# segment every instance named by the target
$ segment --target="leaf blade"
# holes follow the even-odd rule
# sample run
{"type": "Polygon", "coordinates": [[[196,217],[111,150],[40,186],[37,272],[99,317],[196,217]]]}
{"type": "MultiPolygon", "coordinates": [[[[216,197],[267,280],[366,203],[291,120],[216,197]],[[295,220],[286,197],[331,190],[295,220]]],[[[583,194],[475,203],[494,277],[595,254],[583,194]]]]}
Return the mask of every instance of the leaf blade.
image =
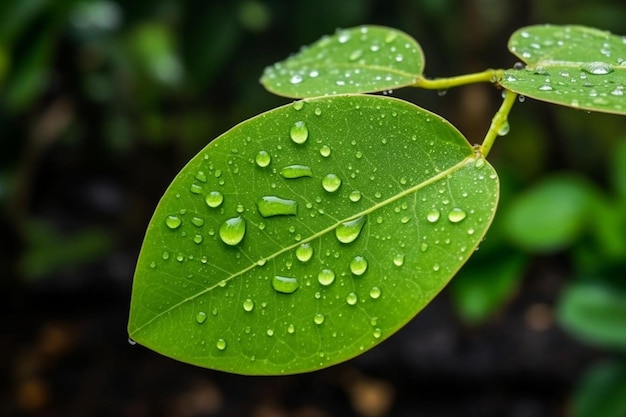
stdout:
{"type": "Polygon", "coordinates": [[[438,116],[400,100],[374,96],[338,96],[313,99],[276,109],[240,124],[211,143],[181,171],[162,199],[151,222],[141,251],[134,282],[129,331],[132,338],[156,351],[193,364],[243,374],[273,374],[309,371],[344,361],[372,347],[398,330],[435,296],[470,255],[490,225],[497,201],[498,184],[494,169],[482,159],[476,159],[474,150],[454,128],[438,116]],[[263,217],[257,207],[258,200],[267,195],[298,202],[297,215],[263,217]],[[247,222],[244,239],[237,245],[225,245],[217,231],[225,220],[240,216],[247,222]],[[281,176],[285,166],[308,164],[310,175],[294,178],[281,176]],[[300,121],[307,127],[307,138],[302,144],[290,138],[291,127],[300,121]],[[345,226],[358,228],[356,239],[338,239],[337,229],[345,226]],[[206,205],[204,198],[219,189],[224,201],[217,208],[206,205]],[[329,173],[343,180],[336,188],[325,186],[329,173]],[[270,155],[271,162],[258,164],[258,154],[270,155]],[[181,222],[166,223],[170,216],[180,217],[181,222]],[[199,229],[202,242],[193,241],[199,229]],[[275,282],[287,289],[277,290],[275,282]],[[199,185],[205,194],[196,194],[199,185]]]}

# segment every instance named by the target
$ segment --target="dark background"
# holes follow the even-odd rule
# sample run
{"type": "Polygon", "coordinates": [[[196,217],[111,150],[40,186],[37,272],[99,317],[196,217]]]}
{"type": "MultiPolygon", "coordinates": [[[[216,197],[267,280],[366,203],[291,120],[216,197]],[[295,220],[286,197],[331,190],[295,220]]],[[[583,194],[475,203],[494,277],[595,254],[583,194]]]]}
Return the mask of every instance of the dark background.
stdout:
{"type": "MultiPolygon", "coordinates": [[[[205,1],[144,0],[134,1],[3,0],[0,11],[0,415],[65,416],[311,416],[494,416],[533,417],[570,415],[583,373],[596,362],[621,356],[610,349],[588,343],[560,326],[554,311],[564,287],[580,274],[577,248],[585,246],[585,235],[547,252],[516,248],[514,243],[495,236],[493,241],[511,249],[497,255],[511,260],[522,253],[509,284],[484,307],[470,295],[472,288],[490,287],[489,244],[469,268],[484,281],[462,285],[446,291],[404,329],[377,348],[345,364],[304,375],[284,377],[244,377],[191,367],[127,343],[126,324],[134,266],[148,221],[162,193],[183,165],[211,140],[239,122],[288,101],[265,92],[258,82],[264,68],[334,30],[368,23],[396,27],[417,38],[425,51],[427,77],[443,77],[494,68],[511,68],[517,59],[505,49],[509,35],[520,26],[544,23],[589,25],[626,35],[626,7],[621,0],[582,1],[416,0],[205,1]],[[472,302],[478,303],[480,312],[472,314],[472,302]]],[[[516,105],[510,118],[511,134],[498,140],[489,158],[503,178],[502,211],[509,198],[558,172],[577,172],[601,191],[612,193],[610,160],[618,144],[625,140],[626,123],[618,116],[591,114],[528,100],[516,105]]],[[[398,91],[393,93],[445,116],[474,143],[481,140],[500,101],[500,92],[486,84],[451,89],[444,96],[432,91],[398,91]]],[[[615,261],[618,272],[625,259],[615,261]]]]}

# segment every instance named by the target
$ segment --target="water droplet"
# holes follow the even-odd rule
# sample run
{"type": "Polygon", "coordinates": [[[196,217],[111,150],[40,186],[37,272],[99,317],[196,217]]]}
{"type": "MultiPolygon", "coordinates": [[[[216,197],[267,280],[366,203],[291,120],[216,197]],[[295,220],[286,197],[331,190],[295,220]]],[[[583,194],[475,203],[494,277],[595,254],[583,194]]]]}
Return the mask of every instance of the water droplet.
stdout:
{"type": "Polygon", "coordinates": [[[183,220],[179,217],[174,215],[170,215],[166,217],[165,222],[166,226],[172,230],[176,229],[181,226],[183,220]]]}
{"type": "Polygon", "coordinates": [[[225,244],[232,246],[239,244],[243,239],[245,235],[246,229],[246,221],[240,216],[226,220],[220,227],[219,232],[220,237],[225,244]]]}
{"type": "Polygon", "coordinates": [[[582,70],[590,74],[599,75],[605,75],[613,72],[613,68],[610,64],[603,62],[591,62],[582,65],[581,70],[582,70]]]}
{"type": "Polygon", "coordinates": [[[385,40],[385,42],[388,43],[390,43],[394,41],[397,37],[397,33],[395,32],[390,32],[386,35],[385,40]]]}
{"type": "Polygon", "coordinates": [[[269,217],[283,215],[297,215],[298,206],[297,202],[293,200],[285,199],[275,196],[263,196],[261,200],[257,203],[257,207],[262,217],[269,217]]]}
{"type": "Polygon", "coordinates": [[[216,348],[221,351],[225,350],[226,346],[226,342],[225,340],[220,338],[220,339],[217,340],[216,344],[216,348]]]}
{"type": "Polygon", "coordinates": [[[305,177],[313,177],[312,170],[309,166],[299,165],[291,165],[283,168],[280,172],[281,176],[287,179],[295,179],[305,177]]]}
{"type": "Polygon", "coordinates": [[[252,299],[248,298],[243,303],[243,309],[247,312],[251,312],[254,308],[254,302],[252,299]]]}
{"type": "Polygon", "coordinates": [[[295,326],[293,324],[289,324],[287,328],[287,332],[290,334],[293,334],[295,331],[295,326]]]}
{"type": "Polygon", "coordinates": [[[324,322],[325,318],[323,314],[319,313],[316,313],[313,319],[315,324],[320,325],[324,322]]]}
{"type": "Polygon", "coordinates": [[[463,209],[457,208],[453,208],[448,214],[448,218],[450,222],[455,223],[461,222],[462,220],[466,218],[466,213],[463,209]]]}
{"type": "Polygon", "coordinates": [[[322,185],[324,189],[328,192],[334,192],[338,190],[341,185],[342,181],[337,175],[330,173],[332,174],[327,174],[322,180],[322,185]]]}
{"type": "Polygon", "coordinates": [[[328,269],[323,269],[318,275],[318,281],[321,285],[328,286],[332,284],[334,282],[335,278],[335,274],[332,270],[328,269]]]}
{"type": "Polygon", "coordinates": [[[169,252],[165,251],[162,254],[162,259],[164,260],[168,260],[170,256],[169,252]]]}
{"type": "Polygon", "coordinates": [[[498,136],[504,136],[508,134],[510,130],[510,126],[508,120],[505,119],[505,120],[501,122],[500,126],[497,132],[498,136]]]}
{"type": "Polygon", "coordinates": [[[197,227],[201,227],[204,225],[204,221],[202,218],[198,217],[194,217],[191,219],[191,223],[195,226],[197,227]]]}
{"type": "Polygon", "coordinates": [[[420,248],[421,252],[426,252],[428,248],[428,244],[424,242],[424,243],[421,244],[420,248]]]}
{"type": "Polygon", "coordinates": [[[272,279],[272,286],[275,291],[286,294],[290,294],[295,292],[299,288],[299,284],[297,279],[292,277],[276,276],[272,279]]]}
{"type": "Polygon", "coordinates": [[[351,61],[355,61],[362,57],[363,51],[360,49],[353,51],[349,56],[349,60],[351,61]]]}
{"type": "Polygon", "coordinates": [[[203,239],[203,236],[199,234],[196,234],[193,239],[193,241],[197,244],[198,244],[202,243],[203,239]]]}
{"type": "Polygon", "coordinates": [[[129,337],[128,340],[128,344],[132,346],[136,345],[138,343],[129,337]]]}
{"type": "Polygon", "coordinates": [[[315,115],[320,116],[322,112],[321,108],[317,107],[314,111],[315,115]]]}
{"type": "Polygon", "coordinates": [[[301,144],[305,143],[308,138],[309,131],[307,127],[303,121],[298,121],[290,128],[290,136],[293,142],[297,144],[301,144]]]}
{"type": "Polygon", "coordinates": [[[350,269],[353,274],[359,276],[363,275],[366,271],[368,267],[368,263],[366,259],[362,256],[355,256],[350,263],[350,269]]]}
{"type": "Polygon", "coordinates": [[[266,334],[271,337],[272,335],[273,337],[274,331],[273,329],[267,329],[266,334]]]}
{"type": "Polygon", "coordinates": [[[427,214],[427,218],[428,222],[433,223],[437,222],[439,220],[440,216],[440,212],[436,209],[431,209],[427,214]]]}
{"type": "Polygon", "coordinates": [[[434,264],[433,266],[433,270],[436,272],[440,270],[440,265],[438,264],[434,264]]]}
{"type": "Polygon", "coordinates": [[[266,167],[270,164],[271,160],[271,157],[266,151],[263,150],[259,151],[255,158],[256,164],[260,167],[266,167]]]}
{"type": "Polygon", "coordinates": [[[223,203],[224,199],[223,195],[218,191],[211,191],[210,193],[206,195],[205,200],[206,204],[210,207],[213,208],[217,208],[223,203]]]}
{"type": "Polygon", "coordinates": [[[548,84],[545,84],[537,88],[542,91],[552,91],[553,89],[553,87],[552,86],[548,84]]]}
{"type": "Polygon", "coordinates": [[[207,180],[207,178],[205,172],[199,170],[195,177],[198,181],[202,182],[206,182],[207,180]]]}
{"type": "Polygon", "coordinates": [[[202,324],[206,321],[207,317],[207,316],[206,312],[202,311],[201,311],[197,313],[196,317],[196,321],[198,324],[202,324]]]}
{"type": "Polygon", "coordinates": [[[202,194],[204,191],[200,185],[196,184],[192,184],[190,187],[190,192],[194,194],[202,194]]]}
{"type": "Polygon", "coordinates": [[[366,217],[362,216],[355,219],[342,223],[336,227],[335,232],[336,238],[342,243],[350,243],[357,239],[360,234],[363,227],[365,223],[365,218],[366,217]]]}
{"type": "Polygon", "coordinates": [[[358,202],[361,198],[361,192],[357,190],[355,190],[351,192],[349,196],[350,201],[354,202],[358,202]]]}
{"type": "Polygon", "coordinates": [[[295,85],[300,83],[303,81],[303,77],[302,76],[298,74],[294,74],[289,80],[291,84],[295,85]]]}
{"type": "Polygon", "coordinates": [[[321,156],[326,157],[330,156],[331,152],[331,148],[327,145],[323,145],[320,149],[320,152],[321,156]]]}
{"type": "Polygon", "coordinates": [[[307,262],[312,258],[314,250],[310,243],[302,243],[296,250],[296,257],[299,261],[303,262],[307,262]]]}
{"type": "Polygon", "coordinates": [[[382,333],[381,329],[377,328],[375,328],[373,332],[373,337],[377,339],[381,337],[382,333]]]}
{"type": "Polygon", "coordinates": [[[296,110],[301,110],[303,108],[304,104],[304,100],[293,101],[293,108],[296,110]]]}
{"type": "Polygon", "coordinates": [[[155,267],[156,269],[156,262],[152,261],[150,264],[150,268],[154,269],[155,267]]]}
{"type": "Polygon", "coordinates": [[[370,290],[369,294],[372,299],[378,299],[381,295],[382,292],[380,288],[375,286],[370,290]]]}
{"type": "Polygon", "coordinates": [[[354,305],[357,303],[358,299],[357,295],[354,293],[352,292],[348,294],[346,298],[346,302],[350,305],[354,305]]]}
{"type": "Polygon", "coordinates": [[[404,254],[396,254],[393,259],[393,261],[394,265],[398,266],[402,266],[404,262],[405,256],[404,254]]]}

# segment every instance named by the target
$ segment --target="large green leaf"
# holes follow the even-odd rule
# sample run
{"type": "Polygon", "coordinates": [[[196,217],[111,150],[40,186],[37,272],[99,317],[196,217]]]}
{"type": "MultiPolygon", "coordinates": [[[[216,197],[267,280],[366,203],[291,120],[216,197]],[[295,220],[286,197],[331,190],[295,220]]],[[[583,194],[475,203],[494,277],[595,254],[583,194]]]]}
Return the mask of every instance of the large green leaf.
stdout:
{"type": "Polygon", "coordinates": [[[422,50],[415,40],[403,32],[390,28],[374,26],[362,26],[350,29],[338,30],[333,36],[326,36],[308,47],[304,47],[300,52],[283,61],[266,68],[261,80],[266,89],[273,93],[284,96],[298,98],[347,93],[361,93],[381,91],[413,85],[422,74],[424,63],[422,50]]]}
{"type": "Polygon", "coordinates": [[[517,93],[536,99],[575,108],[609,113],[626,114],[626,37],[614,35],[608,32],[581,26],[564,26],[543,25],[523,28],[515,32],[509,40],[508,49],[528,65],[523,69],[515,69],[507,70],[501,80],[501,85],[517,93]]]}
{"type": "Polygon", "coordinates": [[[498,198],[498,175],[453,126],[440,117],[404,101],[381,96],[327,96],[286,105],[243,122],[205,147],[177,176],[161,200],[150,223],[135,273],[129,325],[130,338],[160,353],[196,365],[243,374],[273,374],[302,372],[322,368],[349,359],[381,342],[402,327],[439,292],[474,251],[492,221],[498,198]]]}

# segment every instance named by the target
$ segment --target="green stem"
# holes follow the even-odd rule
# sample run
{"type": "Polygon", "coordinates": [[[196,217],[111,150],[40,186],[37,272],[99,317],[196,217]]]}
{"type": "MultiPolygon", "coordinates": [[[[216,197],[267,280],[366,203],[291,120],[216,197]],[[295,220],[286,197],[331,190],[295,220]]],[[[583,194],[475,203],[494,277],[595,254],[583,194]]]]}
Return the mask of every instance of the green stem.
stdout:
{"type": "Polygon", "coordinates": [[[499,109],[493,118],[489,129],[479,149],[481,155],[486,158],[498,134],[508,122],[508,115],[517,98],[517,94],[509,90],[504,89],[505,94],[504,99],[499,109]]]}
{"type": "Polygon", "coordinates": [[[481,82],[485,82],[496,83],[502,76],[505,70],[497,69],[487,69],[487,70],[477,73],[445,78],[440,78],[432,80],[421,77],[417,79],[417,80],[412,86],[427,89],[446,90],[446,89],[463,85],[481,82]]]}

